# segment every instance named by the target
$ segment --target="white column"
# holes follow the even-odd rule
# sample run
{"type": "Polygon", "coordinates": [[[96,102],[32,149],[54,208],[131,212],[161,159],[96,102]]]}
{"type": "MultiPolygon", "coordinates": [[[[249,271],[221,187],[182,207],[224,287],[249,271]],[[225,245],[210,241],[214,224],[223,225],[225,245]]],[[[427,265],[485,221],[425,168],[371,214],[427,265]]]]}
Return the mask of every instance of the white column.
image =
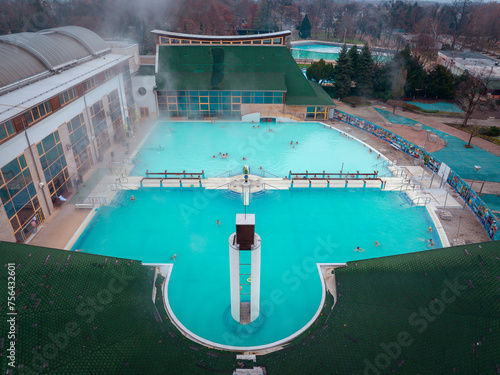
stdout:
{"type": "Polygon", "coordinates": [[[230,285],[231,307],[231,314],[233,318],[238,322],[240,322],[240,300],[239,263],[240,256],[237,243],[233,245],[236,235],[234,232],[229,238],[229,253],[230,275],[230,285]]]}
{"type": "Polygon", "coordinates": [[[261,239],[259,235],[255,233],[254,248],[251,252],[251,282],[250,317],[250,321],[254,321],[259,315],[260,311],[260,283],[261,261],[261,239]]]}

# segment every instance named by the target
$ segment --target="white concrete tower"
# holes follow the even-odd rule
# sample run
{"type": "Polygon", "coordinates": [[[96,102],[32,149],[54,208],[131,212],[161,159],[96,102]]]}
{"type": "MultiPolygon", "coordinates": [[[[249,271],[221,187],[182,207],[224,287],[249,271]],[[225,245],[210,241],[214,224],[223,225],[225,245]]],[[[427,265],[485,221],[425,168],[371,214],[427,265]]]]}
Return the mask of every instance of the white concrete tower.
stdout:
{"type": "Polygon", "coordinates": [[[236,232],[229,237],[230,277],[231,309],[231,314],[233,318],[241,324],[248,324],[255,320],[259,315],[260,305],[260,279],[261,257],[261,239],[259,235],[255,233],[255,214],[236,214],[236,232]]]}

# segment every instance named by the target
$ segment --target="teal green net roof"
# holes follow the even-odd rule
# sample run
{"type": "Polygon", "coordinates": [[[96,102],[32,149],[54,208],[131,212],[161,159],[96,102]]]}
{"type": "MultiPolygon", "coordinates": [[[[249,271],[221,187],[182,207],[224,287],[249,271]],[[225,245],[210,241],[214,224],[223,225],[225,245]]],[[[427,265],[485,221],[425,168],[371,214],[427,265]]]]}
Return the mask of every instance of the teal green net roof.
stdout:
{"type": "Polygon", "coordinates": [[[320,86],[316,87],[305,78],[286,47],[272,46],[159,46],[158,73],[156,77],[158,90],[215,90],[282,91],[286,92],[286,105],[333,105],[333,102],[320,86]]]}
{"type": "MultiPolygon", "coordinates": [[[[13,374],[49,373],[54,374],[186,374],[231,373],[243,363],[245,367],[265,366],[268,374],[442,374],[496,374],[500,341],[500,308],[499,303],[500,245],[498,241],[351,262],[335,271],[338,298],[333,306],[334,299],[329,295],[317,321],[282,350],[265,355],[258,355],[256,363],[238,360],[234,353],[207,348],[184,338],[170,320],[164,308],[162,292],[163,276],[155,274],[155,268],[131,260],[31,246],[0,242],[0,263],[3,267],[0,279],[3,285],[1,310],[7,324],[7,263],[15,263],[16,272],[15,301],[17,316],[16,364],[23,367],[13,374]],[[153,303],[153,288],[156,293],[153,303]],[[60,346],[54,346],[55,339],[60,346]]],[[[7,328],[0,331],[0,372],[8,373],[7,328]]],[[[293,319],[293,310],[287,318],[293,319]]]]}

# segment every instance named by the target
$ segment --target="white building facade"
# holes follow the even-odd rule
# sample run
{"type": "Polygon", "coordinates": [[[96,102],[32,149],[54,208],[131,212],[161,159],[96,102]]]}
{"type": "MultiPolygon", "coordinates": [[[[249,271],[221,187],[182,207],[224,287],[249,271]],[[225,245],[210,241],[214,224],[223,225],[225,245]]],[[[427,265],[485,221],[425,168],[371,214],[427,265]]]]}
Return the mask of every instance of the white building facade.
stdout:
{"type": "Polygon", "coordinates": [[[0,36],[0,240],[24,243],[47,217],[51,215],[64,198],[76,190],[89,176],[91,168],[105,156],[113,143],[122,142],[137,119],[131,77],[137,69],[138,54],[137,48],[113,49],[94,32],[80,27],[68,26],[34,33],[24,33],[0,36]]]}

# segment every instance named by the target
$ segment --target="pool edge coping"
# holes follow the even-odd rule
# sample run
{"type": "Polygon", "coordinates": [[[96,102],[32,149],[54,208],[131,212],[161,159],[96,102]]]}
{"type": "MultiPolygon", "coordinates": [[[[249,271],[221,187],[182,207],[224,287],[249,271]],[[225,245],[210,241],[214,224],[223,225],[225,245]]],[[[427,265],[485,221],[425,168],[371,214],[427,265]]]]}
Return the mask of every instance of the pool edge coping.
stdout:
{"type": "Polygon", "coordinates": [[[316,263],[317,268],[320,278],[322,289],[322,294],[321,301],[316,312],[313,316],[302,328],[283,339],[267,344],[249,347],[224,345],[213,342],[203,338],[195,334],[185,327],[175,315],[170,305],[168,295],[168,287],[174,264],[170,263],[160,265],[166,270],[165,280],[163,287],[163,302],[171,321],[184,336],[202,345],[216,349],[239,352],[251,352],[264,351],[272,349],[277,349],[281,346],[291,341],[302,334],[304,332],[317,320],[324,306],[326,295],[326,282],[321,267],[332,267],[336,268],[341,267],[346,267],[348,263],[316,263]]]}

